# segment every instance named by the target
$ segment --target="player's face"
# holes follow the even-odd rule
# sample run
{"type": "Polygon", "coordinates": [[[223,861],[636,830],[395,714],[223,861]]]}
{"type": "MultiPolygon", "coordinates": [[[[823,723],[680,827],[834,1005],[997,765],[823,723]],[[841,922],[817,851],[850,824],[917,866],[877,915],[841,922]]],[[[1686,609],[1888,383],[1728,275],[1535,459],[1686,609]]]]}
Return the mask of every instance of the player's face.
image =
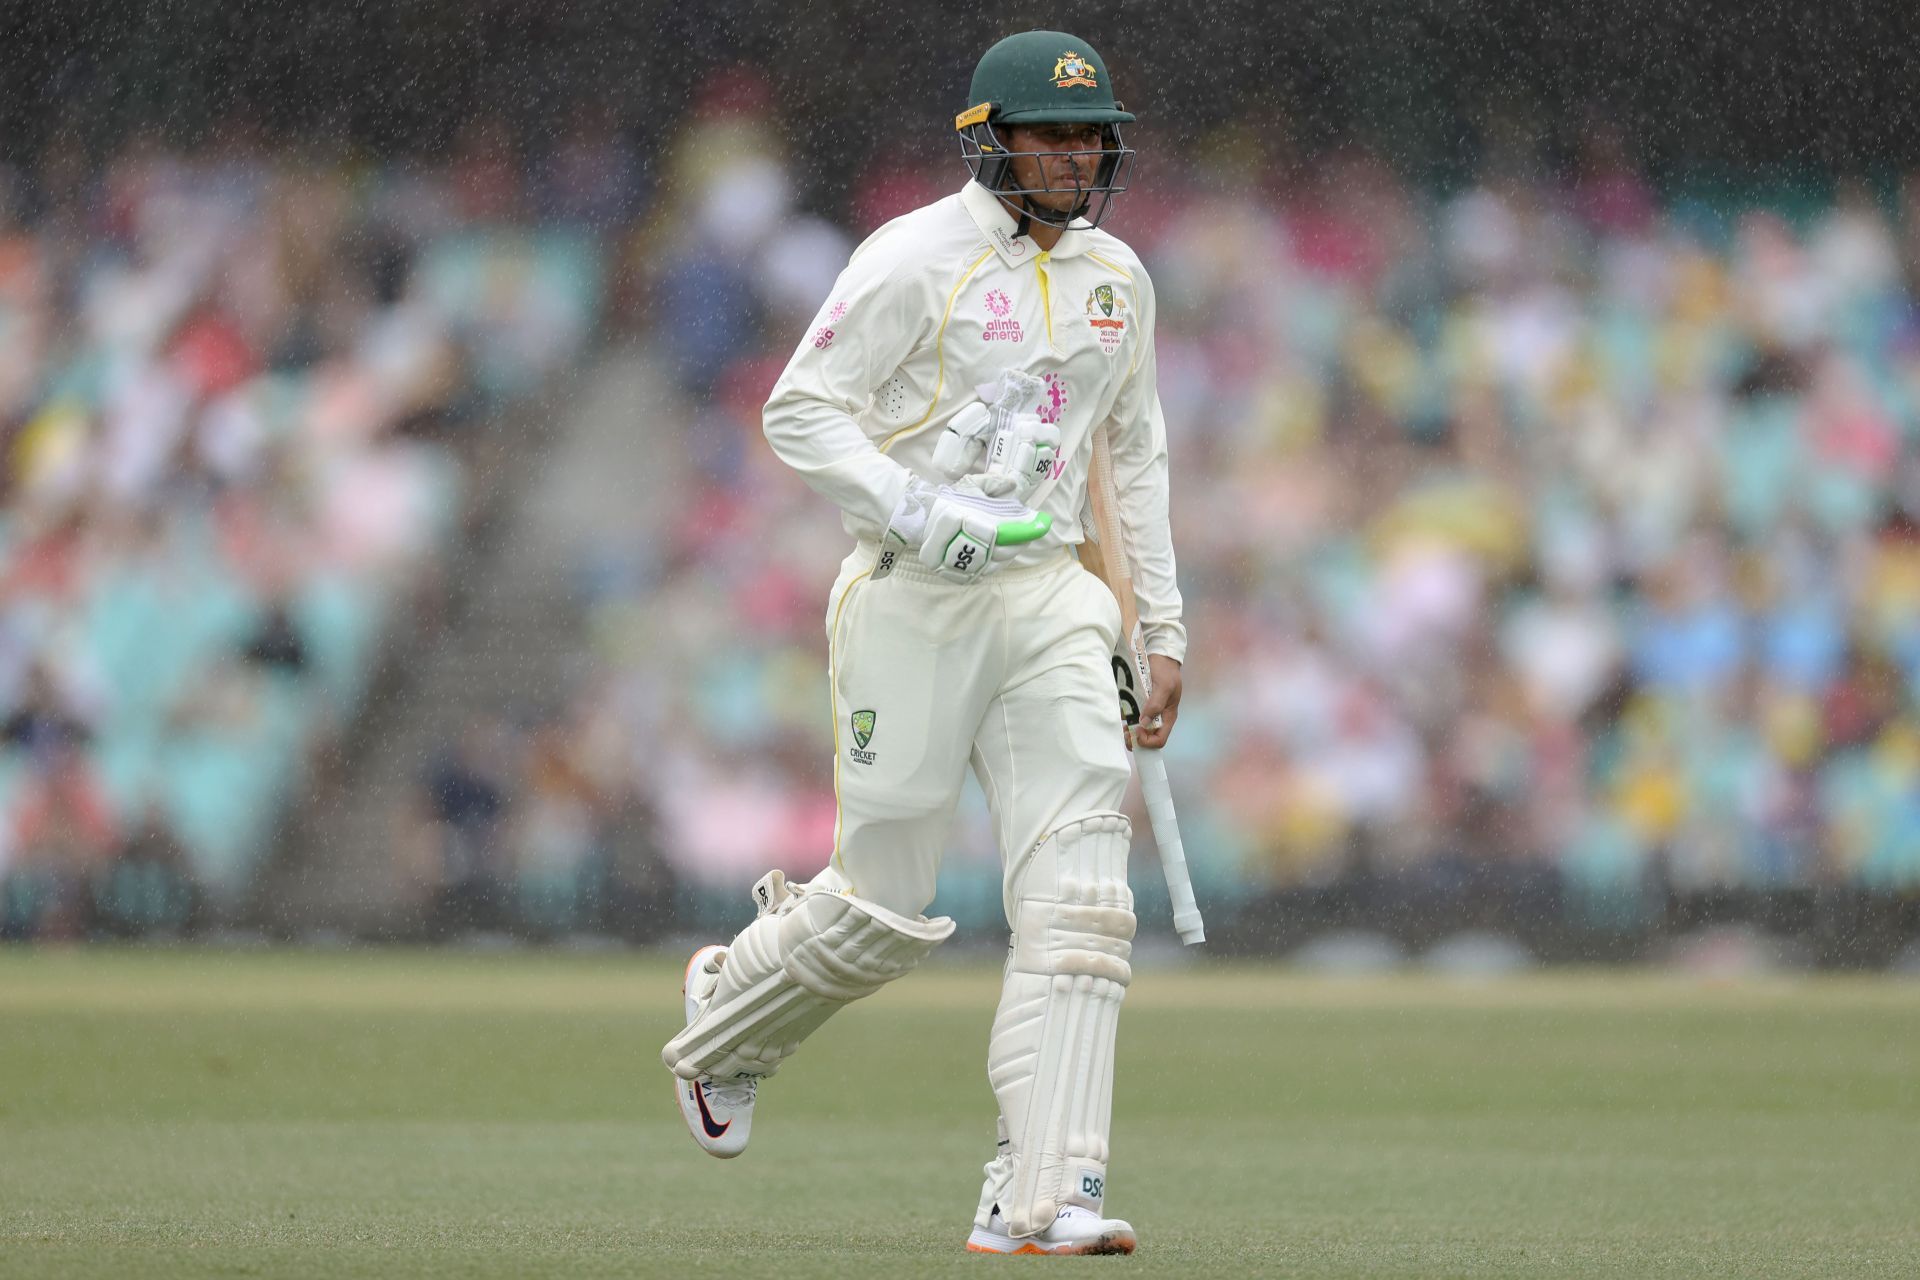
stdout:
{"type": "Polygon", "coordinates": [[[1005,141],[1014,155],[1011,162],[1013,186],[1043,193],[1029,197],[1039,204],[1059,212],[1070,212],[1095,178],[1103,149],[1102,129],[1096,124],[1063,124],[1013,125],[1006,130],[1005,141]],[[1018,154],[1025,152],[1057,153],[1036,156],[1018,154]]]}

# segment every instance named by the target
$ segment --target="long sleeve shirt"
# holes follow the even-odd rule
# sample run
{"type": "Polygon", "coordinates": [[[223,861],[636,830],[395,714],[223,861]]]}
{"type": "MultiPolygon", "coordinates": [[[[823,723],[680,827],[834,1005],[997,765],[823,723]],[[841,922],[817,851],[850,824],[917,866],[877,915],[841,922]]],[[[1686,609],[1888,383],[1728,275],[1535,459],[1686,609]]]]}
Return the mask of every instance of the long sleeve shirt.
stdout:
{"type": "Polygon", "coordinates": [[[1060,461],[1031,504],[1054,517],[1051,533],[1020,551],[1016,564],[1084,540],[1090,446],[1094,430],[1105,422],[1147,651],[1184,661],[1186,640],[1170,530],[1166,429],[1157,392],[1154,344],[1155,294],[1148,274],[1132,250],[1110,233],[1082,225],[1067,230],[1050,253],[1016,231],[1018,221],[994,195],[971,182],[962,191],[887,223],[857,249],[790,360],[763,412],[763,430],[776,455],[843,511],[846,529],[856,538],[879,541],[913,474],[937,485],[947,480],[933,465],[933,449],[948,420],[1011,367],[1041,376],[1046,392],[1033,410],[1061,431],[1060,461]]]}

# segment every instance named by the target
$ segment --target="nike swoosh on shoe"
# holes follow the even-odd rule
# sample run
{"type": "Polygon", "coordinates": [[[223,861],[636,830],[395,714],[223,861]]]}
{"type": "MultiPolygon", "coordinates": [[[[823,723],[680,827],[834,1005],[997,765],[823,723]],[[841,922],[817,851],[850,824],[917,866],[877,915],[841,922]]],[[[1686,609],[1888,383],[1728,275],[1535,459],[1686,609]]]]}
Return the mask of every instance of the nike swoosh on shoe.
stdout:
{"type": "Polygon", "coordinates": [[[725,1134],[731,1126],[731,1120],[723,1124],[717,1123],[711,1114],[705,1101],[703,1087],[697,1082],[690,1082],[688,1086],[692,1091],[699,1113],[703,1129],[708,1137],[717,1139],[725,1134]]]}

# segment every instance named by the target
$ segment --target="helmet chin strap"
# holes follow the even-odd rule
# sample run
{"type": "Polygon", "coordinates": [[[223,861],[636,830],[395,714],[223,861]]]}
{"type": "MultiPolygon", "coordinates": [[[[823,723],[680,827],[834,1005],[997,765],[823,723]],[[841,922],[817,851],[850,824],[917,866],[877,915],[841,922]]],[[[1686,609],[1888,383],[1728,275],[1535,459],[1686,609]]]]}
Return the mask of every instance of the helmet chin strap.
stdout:
{"type": "MultiPolygon", "coordinates": [[[[1023,194],[1021,198],[1020,215],[1013,235],[1016,239],[1028,234],[1034,219],[1036,203],[1031,195],[1023,194]]],[[[1090,197],[1083,200],[1068,214],[1066,223],[1055,223],[1042,216],[1041,221],[1062,231],[1071,229],[1069,225],[1073,220],[1084,216],[1091,203],[1090,197]]]]}

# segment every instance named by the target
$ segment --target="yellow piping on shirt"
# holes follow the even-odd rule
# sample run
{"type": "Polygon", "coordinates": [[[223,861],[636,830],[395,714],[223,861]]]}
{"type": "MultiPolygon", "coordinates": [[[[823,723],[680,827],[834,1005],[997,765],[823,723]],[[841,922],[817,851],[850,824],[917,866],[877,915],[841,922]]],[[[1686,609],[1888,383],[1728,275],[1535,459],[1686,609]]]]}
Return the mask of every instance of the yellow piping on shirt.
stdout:
{"type": "Polygon", "coordinates": [[[935,390],[925,415],[919,420],[894,432],[881,442],[878,448],[883,454],[900,438],[925,426],[934,414],[944,382],[944,334],[959,292],[979,267],[995,252],[989,247],[971,264],[950,293],[935,340],[938,364],[935,390]]]}
{"type": "Polygon", "coordinates": [[[1130,272],[1122,266],[1090,250],[1086,252],[1086,256],[1090,258],[1125,278],[1131,283],[1133,278],[1130,272]]]}
{"type": "Polygon", "coordinates": [[[1042,295],[1049,347],[1054,346],[1053,339],[1052,313],[1050,291],[1050,279],[1046,269],[1046,264],[1050,259],[1050,251],[1041,251],[1035,259],[1035,268],[1042,295]]]}
{"type": "Polygon", "coordinates": [[[842,831],[841,768],[841,742],[838,729],[839,719],[837,692],[841,616],[854,589],[873,572],[869,570],[859,575],[849,583],[836,606],[832,630],[830,634],[830,654],[829,689],[834,748],[833,781],[836,805],[836,814],[831,862],[847,875],[850,886],[852,878],[840,860],[840,847],[842,831]]]}

